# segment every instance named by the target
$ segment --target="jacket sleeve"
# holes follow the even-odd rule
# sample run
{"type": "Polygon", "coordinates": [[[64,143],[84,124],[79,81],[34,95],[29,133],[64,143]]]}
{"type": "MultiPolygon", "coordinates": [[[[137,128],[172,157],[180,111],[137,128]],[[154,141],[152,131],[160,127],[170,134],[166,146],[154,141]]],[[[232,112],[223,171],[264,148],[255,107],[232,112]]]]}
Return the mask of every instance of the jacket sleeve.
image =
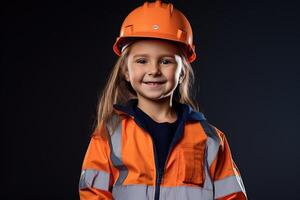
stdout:
{"type": "MultiPolygon", "coordinates": [[[[111,194],[112,180],[112,173],[111,166],[109,158],[109,144],[107,140],[102,136],[98,133],[92,135],[92,136],[84,158],[79,184],[79,190],[80,200],[109,200],[113,199],[111,194]]],[[[100,132],[106,130],[101,127],[100,132]]]]}
{"type": "Polygon", "coordinates": [[[215,128],[217,132],[220,139],[220,143],[219,150],[216,157],[213,162],[210,169],[214,183],[215,196],[214,198],[218,200],[247,200],[247,196],[240,173],[232,158],[230,148],[227,140],[224,134],[219,129],[215,128]]]}

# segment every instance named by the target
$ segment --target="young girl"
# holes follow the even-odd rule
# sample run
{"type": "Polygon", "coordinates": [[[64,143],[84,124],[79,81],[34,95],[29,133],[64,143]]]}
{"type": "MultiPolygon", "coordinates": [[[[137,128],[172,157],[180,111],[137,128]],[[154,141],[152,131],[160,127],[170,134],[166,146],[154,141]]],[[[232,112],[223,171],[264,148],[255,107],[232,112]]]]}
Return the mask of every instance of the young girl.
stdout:
{"type": "Polygon", "coordinates": [[[93,134],[83,163],[79,186],[80,200],[112,199],[119,200],[208,200],[217,199],[222,200],[247,199],[244,187],[238,170],[231,156],[230,149],[224,134],[215,127],[208,123],[203,113],[199,112],[197,106],[188,94],[193,80],[193,71],[190,64],[196,57],[191,27],[185,16],[171,4],[156,1],[145,3],[131,12],[122,24],[120,35],[113,47],[116,54],[120,56],[111,74],[100,101],[98,112],[98,122],[93,134]]]}

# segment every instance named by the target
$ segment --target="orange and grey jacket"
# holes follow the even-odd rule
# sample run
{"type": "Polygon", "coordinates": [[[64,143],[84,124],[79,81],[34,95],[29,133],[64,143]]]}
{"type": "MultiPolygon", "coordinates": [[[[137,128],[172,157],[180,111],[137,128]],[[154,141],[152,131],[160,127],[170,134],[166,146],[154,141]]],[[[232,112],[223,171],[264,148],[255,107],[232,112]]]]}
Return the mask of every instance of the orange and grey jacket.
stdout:
{"type": "Polygon", "coordinates": [[[215,199],[222,200],[246,200],[247,198],[244,186],[238,169],[232,159],[230,149],[224,134],[219,129],[208,123],[203,114],[204,113],[194,111],[191,107],[185,104],[181,104],[183,112],[182,117],[174,136],[163,172],[157,169],[157,157],[151,136],[146,130],[144,126],[135,116],[133,110],[130,106],[119,105],[115,104],[114,110],[121,120],[114,132],[109,124],[101,123],[92,136],[83,162],[82,171],[79,186],[80,200],[108,200],[110,199],[119,200],[211,200],[215,199]]]}

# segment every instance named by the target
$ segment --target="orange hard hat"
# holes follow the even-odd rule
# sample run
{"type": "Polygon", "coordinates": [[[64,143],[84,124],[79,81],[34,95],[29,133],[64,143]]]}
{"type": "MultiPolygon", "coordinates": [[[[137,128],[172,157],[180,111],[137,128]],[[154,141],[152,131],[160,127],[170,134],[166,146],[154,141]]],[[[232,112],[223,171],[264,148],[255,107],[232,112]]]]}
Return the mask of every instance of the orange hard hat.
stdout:
{"type": "Polygon", "coordinates": [[[182,12],[173,7],[172,3],[164,3],[159,0],[154,2],[146,2],[142,5],[133,10],[125,19],[121,27],[120,34],[113,46],[114,52],[119,56],[121,55],[122,49],[125,46],[131,41],[137,38],[156,38],[174,41],[180,44],[185,48],[185,52],[190,63],[196,59],[195,46],[193,43],[193,35],[191,26],[189,22],[182,12]]]}

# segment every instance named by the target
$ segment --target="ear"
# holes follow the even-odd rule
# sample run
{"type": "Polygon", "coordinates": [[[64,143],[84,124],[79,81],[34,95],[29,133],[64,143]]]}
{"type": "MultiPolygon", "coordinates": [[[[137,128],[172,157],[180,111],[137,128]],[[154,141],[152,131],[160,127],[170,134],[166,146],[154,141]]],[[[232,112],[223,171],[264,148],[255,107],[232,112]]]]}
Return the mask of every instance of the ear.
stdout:
{"type": "Polygon", "coordinates": [[[126,66],[124,70],[124,76],[126,81],[130,82],[129,75],[128,67],[126,66]]]}
{"type": "Polygon", "coordinates": [[[178,83],[181,84],[183,80],[183,77],[181,76],[180,75],[178,83]]]}
{"type": "Polygon", "coordinates": [[[185,73],[184,70],[182,70],[179,76],[179,83],[183,83],[182,82],[185,77],[185,73]]]}

